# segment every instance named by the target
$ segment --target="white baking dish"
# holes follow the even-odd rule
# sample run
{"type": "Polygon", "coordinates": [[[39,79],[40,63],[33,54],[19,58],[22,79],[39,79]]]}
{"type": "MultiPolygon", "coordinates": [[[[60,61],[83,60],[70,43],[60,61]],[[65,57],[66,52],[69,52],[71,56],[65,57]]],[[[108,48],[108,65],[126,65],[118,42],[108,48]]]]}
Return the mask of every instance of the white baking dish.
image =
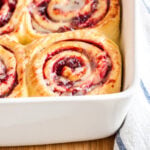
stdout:
{"type": "Polygon", "coordinates": [[[117,94],[113,94],[97,96],[89,96],[67,97],[28,98],[10,99],[0,99],[0,146],[25,145],[44,144],[86,140],[101,138],[109,136],[115,133],[116,131],[121,125],[128,111],[134,92],[135,82],[135,63],[134,40],[134,0],[122,0],[122,33],[121,40],[122,50],[124,61],[124,67],[123,92],[117,94]]]}

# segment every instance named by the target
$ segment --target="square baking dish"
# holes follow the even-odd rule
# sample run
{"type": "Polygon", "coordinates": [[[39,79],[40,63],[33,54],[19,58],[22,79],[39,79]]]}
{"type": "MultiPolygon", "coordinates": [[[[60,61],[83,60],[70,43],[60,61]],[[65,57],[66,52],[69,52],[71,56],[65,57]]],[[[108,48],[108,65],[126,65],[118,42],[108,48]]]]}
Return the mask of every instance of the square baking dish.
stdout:
{"type": "Polygon", "coordinates": [[[134,43],[135,33],[134,18],[135,11],[134,6],[135,8],[134,0],[129,1],[125,0],[122,0],[122,16],[121,39],[121,47],[123,59],[123,88],[122,92],[116,94],[112,94],[95,96],[87,96],[65,97],[44,97],[34,98],[0,99],[0,146],[32,145],[39,144],[61,143],[65,142],[78,141],[89,140],[107,137],[115,133],[121,125],[128,111],[131,104],[136,82],[135,71],[135,41],[134,43]]]}

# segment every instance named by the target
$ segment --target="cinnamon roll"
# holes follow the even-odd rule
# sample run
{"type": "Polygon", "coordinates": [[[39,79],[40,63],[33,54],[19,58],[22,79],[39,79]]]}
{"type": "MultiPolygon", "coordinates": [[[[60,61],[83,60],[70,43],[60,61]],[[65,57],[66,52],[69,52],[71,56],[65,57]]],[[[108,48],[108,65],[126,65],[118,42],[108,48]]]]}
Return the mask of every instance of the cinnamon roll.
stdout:
{"type": "Polygon", "coordinates": [[[41,39],[29,45],[26,49],[29,62],[27,66],[27,70],[26,75],[28,88],[30,96],[43,96],[74,95],[92,95],[112,93],[119,92],[121,83],[121,59],[119,50],[117,45],[103,36],[99,36],[96,32],[77,31],[73,32],[69,32],[57,34],[52,35],[46,38],[41,39]]]}
{"type": "Polygon", "coordinates": [[[2,37],[0,37],[0,96],[1,98],[6,97],[20,97],[27,96],[27,90],[25,80],[25,54],[22,46],[11,40],[6,36],[2,37]]]}
{"type": "Polygon", "coordinates": [[[97,30],[99,32],[103,33],[109,38],[110,38],[116,42],[118,42],[119,33],[120,9],[119,0],[27,0],[26,3],[27,8],[25,13],[24,16],[24,27],[26,39],[26,42],[29,42],[35,39],[35,38],[43,36],[48,34],[49,33],[57,33],[76,30],[81,29],[79,30],[88,28],[89,29],[93,28],[97,30]]]}
{"type": "Polygon", "coordinates": [[[24,6],[24,2],[23,1],[25,0],[1,0],[0,3],[0,35],[6,34],[14,32],[14,31],[18,25],[19,23],[20,25],[20,17],[22,14],[22,7],[24,6]]]}

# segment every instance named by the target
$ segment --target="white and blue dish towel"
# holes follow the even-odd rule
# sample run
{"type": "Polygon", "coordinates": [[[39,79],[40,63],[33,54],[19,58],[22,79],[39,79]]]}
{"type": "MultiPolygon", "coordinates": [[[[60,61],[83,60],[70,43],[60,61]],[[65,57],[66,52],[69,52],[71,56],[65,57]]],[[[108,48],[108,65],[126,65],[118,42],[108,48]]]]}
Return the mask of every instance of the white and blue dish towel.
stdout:
{"type": "Polygon", "coordinates": [[[135,97],[134,103],[130,109],[130,110],[123,125],[116,135],[115,141],[114,150],[150,150],[150,0],[134,0],[137,1],[136,18],[136,34],[137,42],[136,40],[137,48],[136,46],[137,56],[138,77],[138,81],[137,94],[135,97]]]}

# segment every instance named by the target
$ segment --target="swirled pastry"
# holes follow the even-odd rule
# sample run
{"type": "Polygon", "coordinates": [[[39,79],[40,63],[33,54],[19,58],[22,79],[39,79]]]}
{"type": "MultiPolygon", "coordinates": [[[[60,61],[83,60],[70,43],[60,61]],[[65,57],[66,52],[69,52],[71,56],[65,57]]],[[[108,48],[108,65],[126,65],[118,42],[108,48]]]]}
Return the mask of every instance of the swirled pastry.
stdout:
{"type": "Polygon", "coordinates": [[[0,3],[0,35],[7,34],[13,32],[20,23],[20,17],[22,14],[22,8],[24,5],[24,0],[1,0],[0,3]]]}
{"type": "Polygon", "coordinates": [[[48,34],[49,33],[58,33],[68,31],[79,30],[88,28],[89,29],[93,28],[99,32],[103,33],[109,38],[115,41],[116,42],[118,42],[119,32],[120,10],[119,0],[27,0],[26,3],[26,10],[24,14],[24,23],[22,32],[24,32],[24,36],[27,38],[22,39],[23,43],[26,43],[31,41],[37,38],[48,34]]]}
{"type": "Polygon", "coordinates": [[[46,96],[69,95],[92,95],[119,92],[121,83],[121,59],[119,50],[117,45],[103,36],[99,36],[96,32],[76,31],[74,32],[69,32],[57,34],[52,35],[46,38],[41,39],[30,44],[26,49],[29,62],[27,66],[27,70],[26,74],[29,93],[30,96],[46,96]]]}
{"type": "Polygon", "coordinates": [[[0,97],[20,97],[27,96],[27,91],[25,77],[25,62],[26,64],[25,58],[25,54],[22,46],[19,44],[11,40],[6,36],[2,37],[0,37],[0,97]]]}

